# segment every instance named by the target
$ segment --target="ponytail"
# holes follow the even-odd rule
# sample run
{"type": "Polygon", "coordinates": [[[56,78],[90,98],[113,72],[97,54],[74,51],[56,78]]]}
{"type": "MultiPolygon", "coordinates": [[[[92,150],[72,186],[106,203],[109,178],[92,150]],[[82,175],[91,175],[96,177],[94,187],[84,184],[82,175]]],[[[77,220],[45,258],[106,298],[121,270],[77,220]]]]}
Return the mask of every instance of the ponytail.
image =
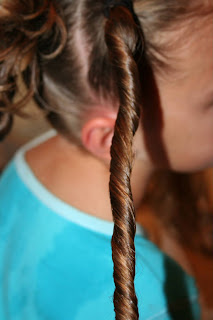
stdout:
{"type": "Polygon", "coordinates": [[[9,1],[3,0],[0,6],[0,36],[1,40],[0,47],[0,140],[9,132],[12,126],[12,119],[14,114],[21,115],[26,115],[22,110],[34,95],[38,94],[37,89],[41,84],[41,61],[49,60],[55,57],[62,51],[66,38],[66,30],[63,22],[58,13],[53,1],[47,0],[40,0],[36,2],[32,0],[16,1],[9,1]],[[28,76],[24,79],[27,79],[27,90],[24,95],[14,103],[13,98],[18,91],[20,76],[27,72],[28,76]]]}
{"type": "Polygon", "coordinates": [[[143,45],[143,35],[140,27],[135,17],[126,5],[125,6],[117,5],[111,11],[105,27],[105,32],[106,42],[118,89],[120,103],[111,150],[110,187],[110,193],[114,224],[114,230],[111,243],[112,245],[112,254],[114,265],[114,280],[115,284],[114,301],[114,307],[117,320],[135,320],[139,318],[136,293],[134,285],[135,271],[135,250],[134,239],[136,230],[135,213],[131,189],[130,180],[134,156],[132,148],[133,142],[133,138],[139,124],[141,99],[140,94],[141,89],[140,84],[137,63],[135,60],[136,55],[143,45]]]}

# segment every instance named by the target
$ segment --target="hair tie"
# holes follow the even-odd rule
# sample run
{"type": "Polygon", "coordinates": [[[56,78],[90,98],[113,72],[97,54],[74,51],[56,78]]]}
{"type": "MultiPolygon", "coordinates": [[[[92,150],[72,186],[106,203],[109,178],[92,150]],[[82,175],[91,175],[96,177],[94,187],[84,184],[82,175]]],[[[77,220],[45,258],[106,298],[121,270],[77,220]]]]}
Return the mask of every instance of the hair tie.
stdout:
{"type": "Polygon", "coordinates": [[[111,17],[110,16],[110,10],[113,8],[120,6],[127,8],[131,13],[135,21],[139,26],[140,24],[139,20],[134,10],[133,4],[133,0],[123,0],[119,1],[113,0],[106,0],[104,11],[104,16],[107,18],[111,17]]]}

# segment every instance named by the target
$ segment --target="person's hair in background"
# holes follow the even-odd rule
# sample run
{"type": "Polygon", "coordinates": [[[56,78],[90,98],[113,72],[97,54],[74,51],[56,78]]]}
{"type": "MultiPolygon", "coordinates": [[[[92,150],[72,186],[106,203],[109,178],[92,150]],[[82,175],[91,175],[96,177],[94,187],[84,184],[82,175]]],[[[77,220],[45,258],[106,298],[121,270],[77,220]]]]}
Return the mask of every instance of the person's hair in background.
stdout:
{"type": "Polygon", "coordinates": [[[151,180],[144,196],[141,208],[139,213],[143,222],[143,211],[151,210],[151,212],[156,219],[165,229],[169,231],[169,234],[181,244],[207,255],[212,256],[213,241],[212,237],[213,223],[213,212],[212,191],[212,187],[209,182],[213,173],[209,170],[191,174],[180,173],[165,171],[159,172],[154,175],[151,180]]]}
{"type": "Polygon", "coordinates": [[[183,35],[189,38],[188,27],[199,19],[202,24],[212,9],[210,1],[188,0],[143,0],[134,2],[134,13],[128,1],[108,2],[95,0],[25,1],[9,0],[0,2],[0,36],[1,40],[0,47],[1,80],[0,87],[0,127],[3,138],[11,128],[13,115],[25,115],[24,107],[31,97],[35,98],[54,128],[65,136],[72,142],[82,147],[81,129],[90,112],[97,111],[102,101],[108,101],[109,106],[116,109],[120,104],[111,151],[111,168],[110,189],[112,209],[115,226],[112,242],[115,287],[114,302],[116,319],[138,319],[137,299],[134,288],[135,260],[134,240],[135,232],[135,216],[130,183],[130,178],[134,155],[132,149],[133,138],[139,123],[141,102],[144,98],[143,94],[147,96],[147,80],[153,72],[163,77],[170,77],[175,69],[175,61],[169,60],[170,50],[176,50],[177,43],[183,35]],[[13,98],[18,88],[18,75],[22,75],[28,89],[27,93],[20,101],[12,102],[13,98]],[[174,32],[180,25],[182,29],[180,33],[175,35],[173,43],[167,43],[166,33],[174,32]]]}

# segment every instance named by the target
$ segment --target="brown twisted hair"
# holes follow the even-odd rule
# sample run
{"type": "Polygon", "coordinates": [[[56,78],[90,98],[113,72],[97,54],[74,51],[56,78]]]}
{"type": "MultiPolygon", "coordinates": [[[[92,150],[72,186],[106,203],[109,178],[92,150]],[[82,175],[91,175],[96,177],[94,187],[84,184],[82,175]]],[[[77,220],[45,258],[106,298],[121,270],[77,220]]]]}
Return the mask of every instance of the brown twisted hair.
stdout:
{"type": "MultiPolygon", "coordinates": [[[[120,6],[112,9],[108,19],[104,18],[104,2],[96,0],[9,0],[2,0],[0,6],[0,129],[3,137],[8,133],[12,125],[12,118],[14,114],[25,115],[24,108],[29,100],[33,96],[45,112],[46,117],[56,129],[77,145],[81,146],[81,129],[91,106],[97,106],[103,98],[111,101],[112,108],[116,108],[115,102],[119,101],[120,106],[116,123],[111,153],[112,157],[111,168],[110,189],[112,208],[115,224],[115,228],[112,240],[112,246],[114,265],[114,278],[116,286],[114,299],[116,319],[138,319],[137,299],[134,288],[135,264],[135,250],[134,246],[135,224],[135,216],[130,185],[130,178],[133,158],[132,143],[133,137],[138,125],[140,109],[140,91],[144,84],[139,80],[137,64],[140,68],[140,73],[144,71],[142,64],[146,62],[157,72],[162,71],[169,61],[165,54],[168,44],[158,40],[161,34],[173,29],[177,22],[187,27],[186,20],[192,20],[194,16],[207,14],[210,0],[149,0],[135,0],[135,10],[140,20],[146,44],[144,57],[140,61],[141,41],[141,31],[136,25],[132,15],[127,9],[120,6]],[[17,101],[12,99],[19,88],[18,78],[22,76],[28,88],[25,96],[17,101]]],[[[168,49],[172,50],[171,43],[168,49]]]]}
{"type": "Polygon", "coordinates": [[[114,232],[112,238],[112,254],[114,265],[114,276],[115,284],[114,303],[116,319],[138,319],[138,315],[137,299],[134,286],[135,270],[135,252],[134,239],[136,230],[135,217],[135,213],[130,183],[130,179],[134,156],[132,148],[133,138],[139,123],[141,105],[140,84],[137,65],[135,61],[134,56],[143,41],[143,36],[140,28],[135,22],[131,14],[127,9],[122,7],[113,9],[105,27],[106,41],[109,50],[111,62],[114,68],[120,103],[111,150],[110,185],[110,191],[111,201],[114,223],[114,232]],[[115,21],[120,21],[116,25],[115,21]],[[125,21],[129,21],[128,25],[125,21]],[[120,35],[128,35],[123,37],[120,35]]]}

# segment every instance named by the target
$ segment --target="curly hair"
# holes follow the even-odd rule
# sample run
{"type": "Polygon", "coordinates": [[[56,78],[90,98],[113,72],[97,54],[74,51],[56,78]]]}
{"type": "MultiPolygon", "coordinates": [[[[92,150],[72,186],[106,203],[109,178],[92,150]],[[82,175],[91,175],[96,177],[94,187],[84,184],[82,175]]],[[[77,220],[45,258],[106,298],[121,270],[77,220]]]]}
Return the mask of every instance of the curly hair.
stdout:
{"type": "Polygon", "coordinates": [[[116,319],[134,320],[139,319],[136,294],[134,286],[135,268],[135,250],[134,246],[135,226],[135,214],[130,183],[130,179],[134,155],[132,149],[133,138],[138,126],[141,108],[141,87],[143,87],[138,70],[143,73],[143,67],[149,65],[157,72],[164,73],[165,68],[169,68],[165,48],[172,48],[172,44],[164,43],[159,36],[164,32],[175,29],[178,21],[187,30],[188,21],[192,21],[195,16],[204,16],[209,12],[210,0],[184,0],[138,0],[134,2],[134,11],[141,24],[136,23],[133,12],[121,4],[110,8],[108,17],[104,16],[105,2],[96,0],[1,0],[0,7],[0,125],[1,138],[5,137],[12,127],[12,119],[15,114],[23,116],[25,107],[28,101],[33,97],[44,111],[47,118],[54,128],[74,143],[81,146],[81,129],[88,113],[102,99],[109,99],[113,109],[118,101],[120,105],[117,118],[111,152],[111,164],[110,193],[113,217],[115,225],[112,240],[112,252],[114,264],[114,275],[115,287],[114,302],[116,319]],[[19,88],[18,79],[21,75],[27,85],[27,93],[18,101],[13,99],[19,88]]]}

